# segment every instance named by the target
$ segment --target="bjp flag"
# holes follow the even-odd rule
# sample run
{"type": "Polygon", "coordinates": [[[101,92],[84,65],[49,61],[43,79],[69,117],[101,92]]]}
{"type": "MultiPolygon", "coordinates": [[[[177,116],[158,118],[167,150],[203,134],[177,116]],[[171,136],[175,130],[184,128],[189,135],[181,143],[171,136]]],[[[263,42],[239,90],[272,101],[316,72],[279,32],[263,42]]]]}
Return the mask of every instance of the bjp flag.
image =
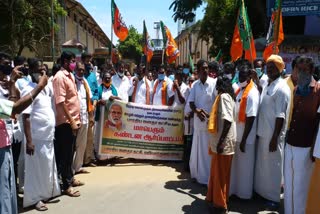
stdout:
{"type": "Polygon", "coordinates": [[[153,49],[154,49],[151,42],[150,37],[147,30],[145,23],[145,21],[143,21],[143,50],[144,54],[147,58],[147,62],[148,64],[151,60],[153,56],[153,49]]]}
{"type": "Polygon", "coordinates": [[[111,9],[112,21],[114,32],[119,39],[120,41],[124,41],[127,37],[129,32],[128,29],[122,19],[119,9],[118,9],[116,4],[115,4],[114,0],[111,0],[111,9]]]}
{"type": "Polygon", "coordinates": [[[173,63],[180,54],[178,47],[169,29],[168,30],[167,25],[166,27],[162,21],[160,23],[162,31],[163,36],[164,48],[165,48],[167,57],[168,57],[167,60],[169,64],[173,63]]]}

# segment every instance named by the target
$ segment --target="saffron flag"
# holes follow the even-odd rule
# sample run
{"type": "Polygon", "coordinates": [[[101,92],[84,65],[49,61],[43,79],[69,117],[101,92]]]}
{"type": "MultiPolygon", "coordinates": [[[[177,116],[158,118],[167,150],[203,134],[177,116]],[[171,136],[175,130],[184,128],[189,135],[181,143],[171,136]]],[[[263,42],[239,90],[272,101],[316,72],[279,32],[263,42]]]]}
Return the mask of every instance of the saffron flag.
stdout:
{"type": "Polygon", "coordinates": [[[179,50],[178,49],[177,45],[171,33],[167,27],[167,25],[166,27],[162,21],[160,23],[162,31],[164,44],[164,47],[166,51],[167,60],[169,64],[173,63],[180,54],[179,50]]]}
{"type": "Polygon", "coordinates": [[[154,49],[153,47],[148,33],[147,30],[145,23],[145,21],[143,21],[143,50],[144,54],[146,57],[148,63],[150,62],[153,56],[153,49],[154,49]]]}
{"type": "Polygon", "coordinates": [[[243,52],[244,49],[245,51],[245,59],[246,59],[252,62],[252,61],[256,59],[256,51],[254,41],[248,16],[247,10],[245,6],[243,0],[242,2],[238,12],[238,16],[236,24],[234,31],[231,48],[230,53],[232,60],[235,61],[241,57],[243,52]]]}
{"type": "Polygon", "coordinates": [[[273,54],[278,54],[279,50],[278,46],[281,44],[284,39],[283,25],[282,18],[282,13],[281,4],[280,0],[276,0],[275,7],[271,17],[268,31],[266,40],[267,44],[263,54],[263,58],[266,60],[273,54]]]}
{"type": "Polygon", "coordinates": [[[128,33],[128,29],[122,19],[119,9],[118,9],[116,4],[115,4],[114,0],[111,0],[111,11],[112,21],[114,32],[119,39],[120,41],[124,41],[127,37],[129,32],[128,33]]]}

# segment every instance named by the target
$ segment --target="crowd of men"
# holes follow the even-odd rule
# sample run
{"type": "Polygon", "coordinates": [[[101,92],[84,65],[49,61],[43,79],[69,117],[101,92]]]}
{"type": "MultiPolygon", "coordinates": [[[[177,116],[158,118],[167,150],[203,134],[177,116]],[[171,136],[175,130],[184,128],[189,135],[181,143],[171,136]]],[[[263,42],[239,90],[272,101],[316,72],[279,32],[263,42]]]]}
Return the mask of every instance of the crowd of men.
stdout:
{"type": "MultiPolygon", "coordinates": [[[[285,64],[279,55],[271,55],[266,62],[258,59],[251,63],[245,60],[220,64],[214,61],[199,60],[193,72],[186,65],[173,68],[161,66],[155,70],[149,70],[143,65],[138,65],[132,74],[124,63],[120,62],[116,66],[104,65],[98,68],[93,64],[91,54],[83,53],[80,60],[76,62],[74,53],[64,51],[50,73],[47,66],[40,60],[35,58],[27,59],[21,56],[14,58],[13,63],[9,55],[0,52],[0,176],[0,213],[17,213],[17,193],[23,193],[23,207],[34,206],[36,210],[44,211],[48,209],[45,202],[63,193],[71,197],[80,197],[80,192],[74,188],[85,184],[75,178],[75,174],[88,173],[85,166],[96,166],[96,161],[114,158],[108,155],[99,155],[99,147],[103,125],[111,129],[120,125],[111,117],[105,125],[104,117],[105,105],[115,99],[147,105],[180,106],[184,107],[184,167],[195,181],[208,186],[207,201],[213,204],[215,211],[225,213],[228,209],[229,195],[235,195],[242,199],[251,199],[254,192],[264,198],[271,207],[278,208],[283,190],[284,194],[285,213],[317,213],[318,196],[320,192],[320,139],[317,135],[319,126],[320,85],[315,74],[316,67],[312,59],[304,56],[293,59],[291,75],[285,75],[285,64]]],[[[122,114],[115,109],[113,115],[122,114]]]]}

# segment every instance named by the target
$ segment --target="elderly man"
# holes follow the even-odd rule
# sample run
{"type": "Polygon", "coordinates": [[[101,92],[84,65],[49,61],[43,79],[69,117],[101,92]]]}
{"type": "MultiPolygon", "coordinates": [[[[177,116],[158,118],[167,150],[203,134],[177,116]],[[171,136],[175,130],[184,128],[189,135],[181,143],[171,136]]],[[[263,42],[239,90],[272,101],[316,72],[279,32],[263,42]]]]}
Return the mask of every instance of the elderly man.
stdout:
{"type": "MultiPolygon", "coordinates": [[[[60,195],[60,188],[58,180],[57,169],[54,154],[54,147],[53,142],[54,138],[55,118],[54,112],[52,106],[52,101],[53,91],[50,82],[33,102],[23,113],[23,122],[26,139],[25,173],[25,183],[23,203],[24,208],[34,205],[37,210],[44,211],[48,209],[44,202],[51,198],[60,195]]],[[[37,59],[31,59],[29,62],[30,73],[32,80],[21,92],[22,96],[28,95],[37,85],[39,81],[39,75],[42,75],[46,71],[41,61],[37,59]]]]}
{"type": "Polygon", "coordinates": [[[260,95],[257,87],[251,77],[251,71],[249,66],[245,65],[239,67],[239,82],[240,89],[236,93],[236,109],[237,117],[236,122],[237,136],[235,153],[232,164],[231,178],[230,195],[234,194],[243,199],[248,199],[252,198],[254,173],[255,155],[256,128],[258,111],[260,100],[260,95]]]}
{"type": "Polygon", "coordinates": [[[283,70],[285,65],[281,57],[277,55],[271,55],[267,61],[267,74],[269,79],[269,83],[263,91],[262,96],[258,119],[258,127],[257,134],[259,137],[257,148],[257,152],[255,174],[255,179],[254,188],[257,193],[266,199],[270,200],[272,206],[277,206],[280,201],[280,194],[282,174],[283,152],[283,148],[287,122],[290,99],[290,90],[285,81],[281,77],[281,73],[283,70]]]}
{"type": "Polygon", "coordinates": [[[317,134],[317,130],[319,122],[319,116],[317,112],[320,102],[320,84],[313,79],[314,63],[312,59],[307,57],[302,56],[296,61],[297,73],[297,87],[295,88],[293,106],[292,116],[285,149],[284,158],[285,156],[284,165],[284,196],[285,213],[290,213],[301,214],[305,213],[306,203],[309,183],[313,167],[312,161],[310,157],[311,148],[315,141],[317,134]]]}
{"type": "MultiPolygon", "coordinates": [[[[44,74],[39,80],[38,84],[30,93],[23,97],[17,100],[19,93],[15,86],[15,82],[23,75],[19,70],[20,66],[14,68],[12,72],[10,77],[10,81],[0,82],[7,87],[8,91],[7,96],[1,96],[0,99],[0,144],[0,207],[0,213],[7,213],[18,214],[17,201],[15,179],[14,173],[13,160],[11,149],[11,144],[10,137],[6,129],[5,122],[1,119],[15,118],[17,114],[19,114],[28,107],[41,91],[43,90],[47,83],[47,76],[44,74]]],[[[10,64],[9,57],[4,58],[6,59],[0,58],[0,75],[6,73],[6,70],[12,69],[10,64]]]]}
{"type": "Polygon", "coordinates": [[[141,65],[139,65],[136,71],[136,76],[133,80],[133,86],[130,91],[129,94],[132,94],[131,99],[132,102],[135,103],[150,105],[151,104],[152,92],[152,84],[150,80],[145,76],[145,67],[141,65]]]}
{"type": "Polygon", "coordinates": [[[208,153],[208,144],[211,138],[207,128],[207,124],[211,108],[215,100],[216,94],[216,79],[210,78],[208,75],[208,63],[204,60],[199,60],[197,64],[197,68],[199,72],[200,79],[194,82],[188,100],[190,104],[190,107],[194,113],[194,130],[190,161],[190,169],[191,177],[196,179],[199,183],[207,185],[210,173],[210,167],[211,159],[208,153]]]}
{"type": "Polygon", "coordinates": [[[129,93],[132,86],[131,82],[128,77],[124,75],[124,71],[125,67],[123,62],[120,62],[118,65],[118,70],[116,74],[112,76],[112,84],[116,89],[118,93],[118,95],[123,101],[128,102],[129,100],[129,96],[131,96],[131,94],[129,93]]]}
{"type": "Polygon", "coordinates": [[[91,102],[92,97],[92,93],[90,89],[89,84],[85,78],[84,79],[85,67],[82,62],[77,62],[75,72],[75,78],[80,106],[81,127],[79,129],[77,136],[75,148],[75,155],[73,163],[73,169],[76,174],[83,173],[88,173],[88,171],[82,168],[84,160],[84,156],[86,149],[88,143],[89,145],[88,138],[88,133],[92,130],[88,130],[93,126],[93,121],[89,119],[93,117],[93,106],[91,102]]]}

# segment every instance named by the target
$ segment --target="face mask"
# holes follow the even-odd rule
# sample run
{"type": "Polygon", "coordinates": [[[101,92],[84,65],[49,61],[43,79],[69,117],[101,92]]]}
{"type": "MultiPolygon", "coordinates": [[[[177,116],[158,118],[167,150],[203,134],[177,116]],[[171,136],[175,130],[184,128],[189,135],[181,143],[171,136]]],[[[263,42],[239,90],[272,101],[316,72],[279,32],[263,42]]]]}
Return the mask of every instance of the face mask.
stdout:
{"type": "Polygon", "coordinates": [[[122,73],[118,72],[118,76],[121,78],[124,77],[124,73],[122,73]]]}
{"type": "Polygon", "coordinates": [[[232,80],[232,74],[226,74],[225,76],[230,80],[232,80]]]}
{"type": "Polygon", "coordinates": [[[239,71],[236,69],[235,75],[233,79],[232,80],[232,85],[234,83],[238,83],[239,81],[239,71]]]}
{"type": "Polygon", "coordinates": [[[80,77],[77,75],[74,76],[79,80],[83,80],[83,77],[80,77]]]}
{"type": "Polygon", "coordinates": [[[72,71],[74,71],[76,67],[76,63],[70,63],[69,65],[69,69],[72,71]]]}
{"type": "Polygon", "coordinates": [[[173,82],[175,78],[173,74],[168,77],[168,78],[172,80],[173,82]]]}
{"type": "Polygon", "coordinates": [[[303,88],[304,88],[310,84],[312,77],[312,75],[307,73],[303,71],[299,71],[298,74],[298,82],[297,80],[298,87],[303,88]]]}
{"type": "Polygon", "coordinates": [[[183,71],[184,74],[189,74],[189,68],[184,68],[183,71]]]}
{"type": "Polygon", "coordinates": [[[262,69],[261,68],[257,68],[255,69],[259,78],[263,75],[262,69]]]}
{"type": "Polygon", "coordinates": [[[0,65],[0,71],[1,71],[6,75],[10,75],[13,69],[10,65],[0,65]]]}
{"type": "Polygon", "coordinates": [[[165,74],[158,74],[158,80],[162,81],[163,80],[165,79],[165,74]]]}
{"type": "Polygon", "coordinates": [[[239,83],[240,88],[243,88],[247,86],[248,84],[248,82],[246,81],[242,82],[239,83]]]}

